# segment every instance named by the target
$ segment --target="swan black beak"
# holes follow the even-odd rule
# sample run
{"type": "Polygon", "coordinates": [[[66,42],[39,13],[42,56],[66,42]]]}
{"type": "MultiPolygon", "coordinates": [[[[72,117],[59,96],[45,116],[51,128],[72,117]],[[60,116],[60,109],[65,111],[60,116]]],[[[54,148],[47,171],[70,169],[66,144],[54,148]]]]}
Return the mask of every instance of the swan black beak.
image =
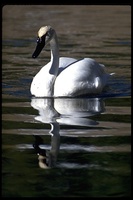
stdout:
{"type": "Polygon", "coordinates": [[[35,50],[32,56],[32,58],[34,58],[38,57],[38,56],[44,47],[45,45],[45,38],[44,37],[40,38],[38,36],[37,41],[37,45],[35,50]]]}

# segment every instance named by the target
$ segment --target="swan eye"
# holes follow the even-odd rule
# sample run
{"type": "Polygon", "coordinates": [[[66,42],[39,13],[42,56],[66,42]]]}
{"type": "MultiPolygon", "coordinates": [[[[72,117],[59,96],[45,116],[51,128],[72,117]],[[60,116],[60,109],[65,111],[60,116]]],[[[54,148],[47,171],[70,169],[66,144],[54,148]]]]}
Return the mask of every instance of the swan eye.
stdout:
{"type": "Polygon", "coordinates": [[[47,35],[49,38],[50,36],[50,32],[47,32],[46,36],[47,35]]]}
{"type": "Polygon", "coordinates": [[[41,38],[38,37],[37,39],[37,43],[41,43],[42,39],[41,41],[41,38]]]}
{"type": "Polygon", "coordinates": [[[44,40],[45,42],[46,35],[46,34],[41,37],[39,37],[38,36],[37,41],[38,44],[43,42],[44,40]]]}

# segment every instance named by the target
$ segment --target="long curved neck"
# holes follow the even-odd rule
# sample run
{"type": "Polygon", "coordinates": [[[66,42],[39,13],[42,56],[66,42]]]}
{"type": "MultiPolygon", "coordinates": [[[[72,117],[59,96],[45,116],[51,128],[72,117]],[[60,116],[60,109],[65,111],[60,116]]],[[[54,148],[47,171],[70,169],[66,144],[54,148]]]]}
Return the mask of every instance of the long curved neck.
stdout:
{"type": "Polygon", "coordinates": [[[59,53],[58,40],[55,32],[54,35],[51,41],[50,40],[51,54],[51,67],[49,71],[50,74],[57,76],[59,65],[59,53]]]}

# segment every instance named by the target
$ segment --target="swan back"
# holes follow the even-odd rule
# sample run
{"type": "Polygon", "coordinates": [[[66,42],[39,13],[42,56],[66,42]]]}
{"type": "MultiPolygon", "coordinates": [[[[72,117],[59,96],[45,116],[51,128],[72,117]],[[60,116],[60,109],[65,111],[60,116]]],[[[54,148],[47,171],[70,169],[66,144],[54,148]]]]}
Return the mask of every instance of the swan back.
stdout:
{"type": "Polygon", "coordinates": [[[54,86],[54,95],[57,96],[77,96],[85,94],[97,94],[101,92],[107,83],[107,81],[109,76],[110,75],[106,73],[103,66],[99,64],[94,60],[89,58],[85,58],[73,63],[59,74],[60,75],[56,77],[56,80],[54,86]]]}

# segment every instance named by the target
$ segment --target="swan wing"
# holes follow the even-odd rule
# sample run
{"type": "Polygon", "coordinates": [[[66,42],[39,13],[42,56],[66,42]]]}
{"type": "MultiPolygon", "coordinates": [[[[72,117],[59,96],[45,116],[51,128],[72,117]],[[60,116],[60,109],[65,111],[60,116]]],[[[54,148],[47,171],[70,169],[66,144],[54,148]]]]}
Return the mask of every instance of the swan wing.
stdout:
{"type": "Polygon", "coordinates": [[[59,60],[59,64],[58,75],[66,68],[73,63],[77,61],[77,59],[68,57],[60,57],[59,60]]]}
{"type": "Polygon", "coordinates": [[[84,94],[91,94],[100,93],[105,85],[109,76],[105,71],[104,66],[99,64],[94,60],[89,58],[85,58],[83,59],[73,63],[63,70],[57,77],[55,81],[54,88],[54,96],[76,96],[84,94]]]}

